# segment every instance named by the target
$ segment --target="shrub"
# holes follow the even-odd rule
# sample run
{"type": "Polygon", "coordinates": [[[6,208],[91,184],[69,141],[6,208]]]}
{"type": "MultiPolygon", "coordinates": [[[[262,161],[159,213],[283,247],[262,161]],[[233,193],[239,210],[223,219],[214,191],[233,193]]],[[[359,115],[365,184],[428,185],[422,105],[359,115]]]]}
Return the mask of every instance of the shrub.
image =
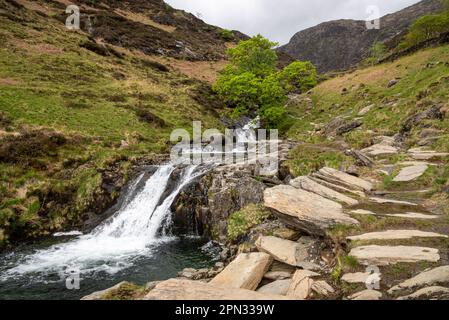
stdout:
{"type": "Polygon", "coordinates": [[[233,32],[231,30],[223,29],[219,31],[219,35],[222,39],[226,41],[230,41],[234,40],[235,36],[233,32]]]}

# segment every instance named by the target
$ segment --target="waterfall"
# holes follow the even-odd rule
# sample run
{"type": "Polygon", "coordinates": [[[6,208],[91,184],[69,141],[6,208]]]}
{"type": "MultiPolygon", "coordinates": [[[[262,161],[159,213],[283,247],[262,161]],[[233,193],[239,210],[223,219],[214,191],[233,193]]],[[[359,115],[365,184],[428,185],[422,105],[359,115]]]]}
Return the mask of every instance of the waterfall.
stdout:
{"type": "Polygon", "coordinates": [[[64,270],[76,268],[82,273],[98,272],[102,271],[110,273],[115,273],[132,265],[133,260],[144,255],[151,255],[152,248],[159,243],[170,240],[170,238],[157,234],[165,222],[170,221],[170,207],[181,190],[192,181],[207,172],[208,167],[188,166],[183,169],[175,186],[166,197],[162,198],[168,186],[172,174],[176,168],[169,164],[160,167],[146,182],[142,190],[136,191],[137,187],[143,178],[144,174],[140,175],[131,186],[127,194],[127,198],[121,208],[112,216],[90,233],[65,243],[54,245],[46,249],[40,250],[24,258],[20,264],[6,271],[2,278],[13,276],[36,273],[48,273],[57,272],[63,274],[64,270]]]}
{"type": "MultiPolygon", "coordinates": [[[[77,269],[82,274],[101,272],[105,272],[113,274],[133,265],[133,261],[143,256],[150,256],[157,245],[162,242],[172,240],[161,231],[171,223],[171,206],[178,195],[187,185],[210,170],[215,164],[211,163],[207,165],[188,165],[183,167],[172,164],[162,165],[148,180],[144,181],[145,174],[141,174],[131,185],[121,207],[109,218],[88,234],[80,235],[76,232],[56,234],[60,236],[67,235],[78,235],[75,239],[57,244],[45,249],[38,250],[29,255],[21,257],[17,263],[0,275],[0,280],[20,275],[45,274],[59,273],[63,277],[67,270],[77,269]],[[171,184],[175,170],[182,170],[175,183],[171,184]]],[[[235,131],[237,143],[254,142],[256,138],[253,129],[258,126],[258,120],[256,119],[242,128],[235,131]]]]}

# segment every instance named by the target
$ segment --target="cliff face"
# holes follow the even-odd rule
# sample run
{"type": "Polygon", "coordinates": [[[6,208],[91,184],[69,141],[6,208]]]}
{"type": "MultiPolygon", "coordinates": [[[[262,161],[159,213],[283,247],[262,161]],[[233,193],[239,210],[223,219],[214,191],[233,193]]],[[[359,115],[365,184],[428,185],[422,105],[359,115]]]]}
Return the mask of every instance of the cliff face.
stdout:
{"type": "Polygon", "coordinates": [[[425,0],[414,5],[392,14],[387,15],[381,18],[380,23],[380,29],[367,30],[365,21],[347,20],[341,20],[326,22],[305,30],[299,32],[294,35],[288,44],[279,48],[279,50],[301,60],[308,60],[314,63],[320,72],[340,70],[344,70],[356,64],[369,54],[369,50],[376,41],[387,42],[391,44],[397,43],[402,37],[410,25],[420,16],[440,11],[442,7],[440,0],[425,0]]]}

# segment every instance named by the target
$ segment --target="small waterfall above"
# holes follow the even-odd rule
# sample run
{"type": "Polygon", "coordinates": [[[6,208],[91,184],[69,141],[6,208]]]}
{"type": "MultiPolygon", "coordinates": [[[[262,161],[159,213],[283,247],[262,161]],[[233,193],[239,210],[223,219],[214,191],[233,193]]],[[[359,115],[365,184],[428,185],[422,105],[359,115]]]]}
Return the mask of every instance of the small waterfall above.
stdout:
{"type": "Polygon", "coordinates": [[[145,182],[142,190],[136,191],[137,186],[142,182],[144,174],[140,175],[131,186],[128,195],[135,195],[125,200],[121,208],[112,216],[90,233],[65,243],[54,245],[46,249],[40,250],[31,255],[24,257],[19,265],[7,270],[0,278],[32,273],[53,272],[63,273],[67,268],[77,268],[82,273],[87,273],[103,271],[109,273],[115,273],[129,266],[135,258],[144,255],[151,255],[152,246],[165,241],[169,241],[170,237],[158,234],[162,227],[170,221],[170,207],[181,190],[192,181],[206,172],[207,168],[200,168],[196,166],[188,166],[183,169],[174,187],[165,198],[161,198],[166,192],[170,179],[176,167],[169,164],[158,167],[157,171],[145,182]]]}

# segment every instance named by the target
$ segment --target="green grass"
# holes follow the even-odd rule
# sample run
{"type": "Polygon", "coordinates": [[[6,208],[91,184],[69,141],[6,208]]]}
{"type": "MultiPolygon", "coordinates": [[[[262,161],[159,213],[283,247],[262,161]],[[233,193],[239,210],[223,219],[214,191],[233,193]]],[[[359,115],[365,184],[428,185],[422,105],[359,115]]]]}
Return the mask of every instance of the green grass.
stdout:
{"type": "Polygon", "coordinates": [[[228,222],[228,240],[232,241],[236,240],[247,233],[252,227],[256,226],[261,223],[271,215],[269,211],[260,205],[250,204],[244,208],[230,215],[228,222]]]}
{"type": "MultiPolygon", "coordinates": [[[[103,178],[101,172],[112,170],[126,181],[136,160],[145,158],[149,161],[157,154],[166,154],[170,147],[169,137],[173,129],[184,128],[191,132],[192,120],[201,120],[203,129],[212,128],[222,128],[217,111],[210,106],[198,101],[195,96],[203,84],[173,71],[164,72],[151,67],[152,58],[136,52],[126,51],[126,55],[121,59],[114,56],[100,56],[79,46],[88,40],[86,33],[68,32],[60,22],[33,14],[32,22],[19,24],[0,16],[0,39],[2,43],[0,50],[0,130],[20,135],[8,143],[15,143],[22,153],[14,159],[8,150],[7,161],[0,160],[0,207],[4,214],[0,221],[0,246],[11,240],[42,235],[81,223],[81,215],[98,200],[103,178]],[[46,149],[40,143],[42,138],[56,133],[64,137],[66,143],[46,149]],[[19,136],[37,131],[36,144],[29,143],[19,136]],[[124,140],[128,146],[122,148],[124,140]]],[[[1,144],[5,146],[4,137],[0,134],[1,144]]],[[[118,195],[114,191],[109,200],[118,195]]],[[[3,151],[0,146],[0,159],[3,151]]]]}

